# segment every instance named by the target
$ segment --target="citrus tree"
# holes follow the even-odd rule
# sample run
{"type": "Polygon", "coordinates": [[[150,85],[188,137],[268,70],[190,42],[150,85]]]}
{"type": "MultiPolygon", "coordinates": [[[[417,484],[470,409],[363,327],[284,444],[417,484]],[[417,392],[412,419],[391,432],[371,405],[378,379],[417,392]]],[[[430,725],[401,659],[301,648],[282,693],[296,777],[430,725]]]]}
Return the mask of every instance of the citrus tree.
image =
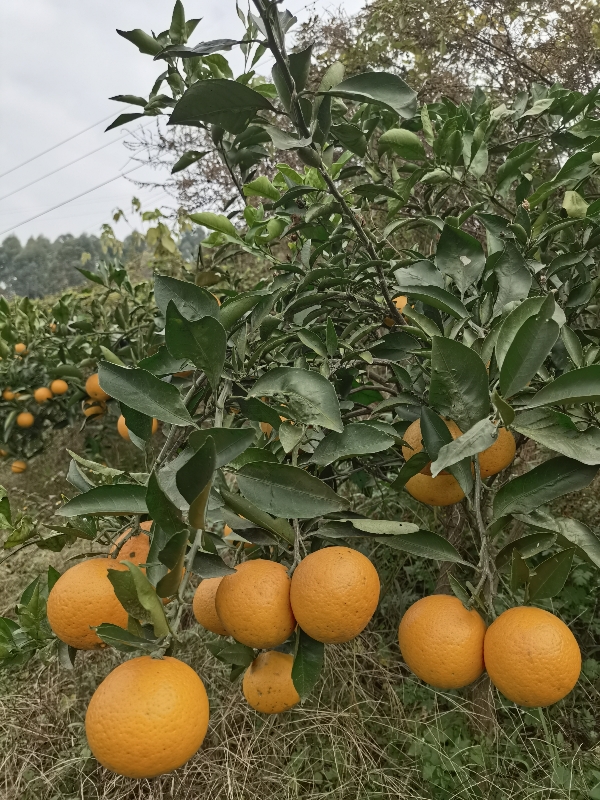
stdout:
{"type": "MultiPolygon", "coordinates": [[[[168,109],[170,124],[201,128],[239,187],[239,212],[190,214],[191,220],[213,231],[202,245],[214,265],[246,253],[269,264],[272,278],[220,302],[193,281],[157,273],[153,282],[156,329],[134,367],[116,363],[112,356],[99,363],[99,387],[118,402],[132,440],[144,449],[158,419],[167,438],[155,458],[149,448],[147,472],[132,474],[77,457],[78,493],[58,510],[62,523],[54,528],[65,544],[84,537],[102,546],[99,556],[38,580],[20,600],[19,619],[1,623],[4,664],[20,663],[42,644],[45,654],[55,646],[66,665],[78,650],[109,646],[136,656],[113,671],[93,696],[86,721],[89,744],[102,765],[133,778],[156,775],[181,765],[201,745],[209,720],[200,679],[174,657],[191,574],[202,578],[192,603],[198,621],[217,636],[208,646],[242,681],[247,702],[263,713],[281,712],[309,696],[319,675],[325,647],[351,640],[365,628],[379,604],[379,577],[365,553],[373,543],[454,566],[449,580],[453,594],[424,597],[400,621],[399,642],[405,661],[417,676],[440,689],[460,689],[485,672],[507,699],[528,707],[545,707],[565,697],[577,682],[582,657],[568,626],[541,606],[561,591],[575,563],[600,564],[600,541],[584,523],[552,512],[552,501],[590,485],[600,466],[597,408],[600,386],[596,253],[600,240],[598,89],[583,93],[537,85],[500,105],[478,88],[469,103],[421,103],[397,74],[372,72],[346,78],[338,63],[310,90],[311,49],[289,54],[285,37],[295,18],[273,3],[256,0],[254,13],[240,14],[245,36],[187,46],[198,20],[187,21],[178,0],[169,30],[155,36],[138,30],[119,33],[166,66],[148,98],[119,97],[153,116],[168,109]],[[463,541],[454,541],[394,512],[400,491],[429,506],[459,506],[466,526],[463,541]],[[515,453],[528,440],[552,453],[535,468],[510,470],[515,453]],[[235,81],[220,51],[240,46],[249,69],[235,81]],[[254,75],[251,67],[267,49],[275,59],[271,84],[254,75]],[[156,710],[166,695],[173,698],[163,715],[156,710]]],[[[188,152],[173,167],[191,166],[203,153],[188,152]]]]}

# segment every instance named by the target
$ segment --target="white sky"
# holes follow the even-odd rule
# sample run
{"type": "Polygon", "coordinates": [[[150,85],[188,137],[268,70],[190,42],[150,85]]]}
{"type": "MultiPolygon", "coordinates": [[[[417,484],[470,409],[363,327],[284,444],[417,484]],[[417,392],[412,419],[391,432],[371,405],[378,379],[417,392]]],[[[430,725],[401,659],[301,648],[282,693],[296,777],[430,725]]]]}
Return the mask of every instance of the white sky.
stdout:
{"type": "MultiPolygon", "coordinates": [[[[53,151],[0,178],[0,242],[12,231],[24,242],[29,236],[45,235],[52,239],[63,233],[98,233],[101,223],[110,221],[114,208],[129,209],[131,196],[138,195],[147,209],[170,202],[163,190],[139,190],[124,177],[30,222],[19,224],[134,167],[121,140],[129,125],[104,134],[104,128],[124,107],[107,99],[120,93],[147,96],[154,79],[164,68],[164,62],[154,62],[114,31],[140,28],[157,32],[168,28],[174,0],[3,0],[0,5],[0,174],[105,118],[109,119],[53,151]],[[103,149],[25,189],[21,187],[99,148],[103,149]]],[[[216,38],[234,38],[243,32],[235,11],[235,0],[184,0],[187,18],[203,17],[189,44],[216,38]]],[[[284,5],[303,20],[316,10],[325,11],[337,5],[331,0],[290,0],[284,5]]],[[[359,11],[363,4],[362,0],[344,0],[345,12],[359,11]]],[[[158,175],[143,168],[133,174],[142,178],[158,175]]],[[[130,229],[122,222],[116,230],[123,237],[130,229]]],[[[261,72],[269,72],[269,63],[263,59],[261,72]]],[[[226,54],[235,70],[234,51],[226,54]]],[[[148,124],[144,119],[131,125],[148,124]]]]}

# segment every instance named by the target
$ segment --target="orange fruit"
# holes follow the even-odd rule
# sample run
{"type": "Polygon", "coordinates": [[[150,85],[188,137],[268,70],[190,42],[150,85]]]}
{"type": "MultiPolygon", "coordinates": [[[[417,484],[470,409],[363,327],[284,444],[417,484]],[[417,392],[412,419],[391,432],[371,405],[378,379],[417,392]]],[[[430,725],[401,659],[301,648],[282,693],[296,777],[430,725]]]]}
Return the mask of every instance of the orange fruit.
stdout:
{"type": "Polygon", "coordinates": [[[292,655],[275,651],[269,651],[260,654],[252,663],[245,672],[242,686],[244,695],[249,705],[257,711],[267,714],[280,713],[290,709],[301,700],[293,683],[291,674],[294,660],[292,655]]]}
{"type": "Polygon", "coordinates": [[[105,678],[94,693],[87,710],[85,721],[86,734],[91,751],[102,765],[113,772],[132,778],[149,778],[173,771],[190,759],[200,747],[205,737],[209,720],[209,701],[202,681],[195,671],[185,663],[172,657],[157,659],[145,655],[122,663],[105,678]]]}
{"type": "Polygon", "coordinates": [[[193,374],[193,370],[189,370],[185,371],[182,371],[174,373],[174,377],[186,378],[192,375],[193,374]]]}
{"type": "MultiPolygon", "coordinates": [[[[146,563],[151,543],[147,531],[150,531],[153,521],[149,520],[140,523],[140,529],[147,532],[137,534],[128,539],[120,550],[116,558],[117,562],[129,561],[137,565],[146,563]]],[[[131,527],[122,533],[116,540],[114,545],[110,548],[109,552],[113,553],[122,540],[130,534],[131,527]]]]}
{"type": "Polygon", "coordinates": [[[57,327],[56,323],[50,323],[49,328],[52,333],[54,333],[57,331],[57,327]]]}
{"type": "Polygon", "coordinates": [[[12,463],[11,467],[11,471],[15,474],[20,474],[26,471],[27,467],[27,463],[21,460],[17,460],[12,463]]]}
{"type": "Polygon", "coordinates": [[[60,395],[64,394],[68,391],[69,387],[67,382],[62,379],[56,379],[51,382],[50,389],[54,395],[60,395]]]}
{"type": "Polygon", "coordinates": [[[126,570],[126,566],[112,559],[106,558],[95,558],[81,562],[70,568],[61,576],[53,587],[48,597],[47,612],[48,620],[52,629],[59,639],[78,649],[96,649],[106,646],[91,628],[104,623],[110,623],[126,628],[129,616],[117,598],[107,575],[109,569],[126,570]]]}
{"type": "MultiPolygon", "coordinates": [[[[421,452],[424,448],[421,432],[420,421],[418,418],[410,424],[403,436],[404,440],[408,446],[402,446],[402,452],[403,456],[407,462],[415,454],[421,452]]],[[[453,439],[458,438],[462,433],[454,421],[443,419],[446,425],[451,434],[453,439]]],[[[421,471],[422,474],[431,476],[430,461],[421,471]]],[[[445,470],[442,474],[448,474],[445,470]]]]}
{"type": "Polygon", "coordinates": [[[478,455],[479,459],[481,478],[487,478],[500,472],[511,464],[514,459],[516,452],[516,443],[514,437],[510,431],[501,426],[498,431],[498,436],[495,443],[478,455]]]}
{"type": "Polygon", "coordinates": [[[282,564],[262,559],[256,559],[241,563],[235,567],[237,573],[224,576],[216,592],[215,603],[217,614],[228,634],[247,646],[261,649],[275,647],[283,643],[295,629],[296,625],[290,602],[290,579],[285,568],[282,564]]]}
{"type": "Polygon", "coordinates": [[[383,321],[383,323],[386,327],[391,328],[395,325],[395,322],[393,318],[389,316],[386,316],[383,321]]]}
{"type": "MultiPolygon", "coordinates": [[[[130,440],[129,431],[126,425],[125,419],[123,415],[121,415],[118,420],[117,425],[117,430],[121,437],[128,441],[130,440]]],[[[158,429],[158,419],[153,419],[152,424],[152,434],[156,433],[158,429]]]]}
{"type": "Polygon", "coordinates": [[[21,412],[16,418],[16,423],[18,427],[25,428],[29,428],[34,425],[35,420],[34,416],[29,412],[21,412]]]}
{"type": "Polygon", "coordinates": [[[16,394],[9,389],[8,388],[4,390],[2,394],[3,398],[7,401],[12,401],[16,398],[16,394]]]}
{"type": "Polygon", "coordinates": [[[85,388],[87,393],[92,399],[106,401],[110,399],[110,396],[100,387],[98,374],[94,372],[86,381],[85,388]]]}
{"type": "Polygon", "coordinates": [[[577,683],[581,668],[581,652],[572,631],[557,617],[548,611],[530,606],[518,606],[504,612],[489,626],[484,643],[485,666],[493,684],[509,700],[524,707],[544,707],[555,703],[565,697],[577,683]]]}
{"type": "Polygon", "coordinates": [[[88,398],[82,402],[82,407],[83,413],[86,418],[89,418],[97,416],[102,416],[106,411],[106,402],[95,400],[88,398]]]}
{"type": "Polygon", "coordinates": [[[486,624],[477,611],[466,609],[458,598],[448,595],[431,595],[421,599],[409,607],[401,620],[398,632],[398,639],[403,658],[413,673],[423,681],[439,689],[457,689],[468,685],[477,679],[484,671],[483,649],[486,624]]]}
{"type": "Polygon", "coordinates": [[[4,458],[5,457],[9,455],[8,451],[2,448],[0,448],[0,457],[4,458]]]}
{"type": "Polygon", "coordinates": [[[321,549],[310,554],[300,562],[293,575],[290,596],[293,612],[301,628],[312,638],[325,643],[340,643],[348,641],[360,634],[372,617],[379,601],[380,583],[377,571],[369,559],[358,551],[347,547],[334,546],[321,549]]]}
{"type": "Polygon", "coordinates": [[[399,312],[402,312],[407,303],[407,297],[402,295],[399,295],[401,296],[397,296],[394,300],[394,303],[399,312]]]}
{"type": "Polygon", "coordinates": [[[38,404],[42,404],[46,402],[54,396],[51,390],[45,387],[40,387],[34,391],[34,398],[38,404]]]}
{"type": "Polygon", "coordinates": [[[446,506],[454,504],[461,501],[465,497],[464,493],[457,480],[450,474],[440,474],[434,478],[433,476],[418,473],[407,481],[405,488],[416,500],[432,506],[446,506]]]}
{"type": "Polygon", "coordinates": [[[260,428],[264,435],[268,438],[270,437],[273,429],[273,427],[270,423],[264,422],[260,422],[260,428]]]}
{"type": "Polygon", "coordinates": [[[19,355],[23,355],[27,354],[27,348],[26,344],[22,343],[18,343],[14,346],[14,350],[15,354],[19,355]]]}
{"type": "Polygon", "coordinates": [[[198,586],[194,595],[193,602],[193,612],[195,617],[199,624],[209,631],[221,636],[227,636],[228,634],[226,629],[218,616],[215,605],[215,598],[217,590],[222,580],[222,577],[203,579],[198,586]]]}

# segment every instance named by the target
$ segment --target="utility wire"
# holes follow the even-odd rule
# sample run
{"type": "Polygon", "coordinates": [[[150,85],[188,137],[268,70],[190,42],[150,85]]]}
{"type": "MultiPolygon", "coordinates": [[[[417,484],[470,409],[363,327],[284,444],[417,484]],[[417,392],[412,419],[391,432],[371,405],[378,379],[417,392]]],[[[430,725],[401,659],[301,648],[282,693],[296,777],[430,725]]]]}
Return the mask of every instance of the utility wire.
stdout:
{"type": "MultiPolygon", "coordinates": [[[[126,132],[125,134],[93,150],[34,180],[27,184],[20,187],[5,195],[0,197],[0,202],[23,190],[28,188],[49,177],[110,146],[125,139],[131,132],[126,132]]],[[[146,125],[140,126],[137,132],[141,131],[151,123],[146,123],[146,125]]]]}
{"type": "Polygon", "coordinates": [[[126,172],[121,173],[108,180],[103,182],[92,188],[54,206],[17,224],[10,227],[0,233],[0,237],[15,230],[23,225],[28,223],[45,215],[84,196],[129,174],[145,165],[143,164],[139,164],[126,172]]]}
{"type": "Polygon", "coordinates": [[[59,147],[83,134],[106,121],[115,116],[115,111],[109,115],[83,130],[63,140],[62,141],[13,167],[5,172],[0,174],[0,179],[11,173],[59,147]]]}

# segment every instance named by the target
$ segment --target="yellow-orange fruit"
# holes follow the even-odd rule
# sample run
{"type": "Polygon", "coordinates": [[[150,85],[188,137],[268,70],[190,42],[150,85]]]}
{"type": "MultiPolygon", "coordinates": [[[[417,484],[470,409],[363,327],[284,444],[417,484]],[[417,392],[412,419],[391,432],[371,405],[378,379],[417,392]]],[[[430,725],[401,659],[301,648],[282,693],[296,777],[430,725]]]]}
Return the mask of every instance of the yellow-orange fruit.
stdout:
{"type": "Polygon", "coordinates": [[[42,404],[46,402],[54,396],[51,390],[45,387],[40,387],[34,391],[34,398],[38,404],[42,404]]]}
{"type": "Polygon", "coordinates": [[[543,707],[556,703],[567,695],[574,687],[578,680],[581,668],[581,653],[573,633],[560,619],[546,610],[529,606],[521,606],[509,609],[501,614],[490,626],[485,637],[484,648],[485,666],[491,680],[496,687],[508,700],[525,707],[543,707]]]}
{"type": "Polygon", "coordinates": [[[413,673],[428,684],[441,689],[457,689],[468,685],[477,679],[484,671],[484,639],[486,628],[484,620],[475,610],[467,610],[458,598],[448,595],[429,595],[411,605],[402,618],[398,632],[399,643],[403,658],[413,673]]]}
{"type": "Polygon", "coordinates": [[[185,370],[187,371],[182,371],[174,373],[174,377],[186,378],[192,375],[193,374],[193,370],[185,370]]]}
{"type": "Polygon", "coordinates": [[[310,554],[300,562],[293,575],[290,596],[293,612],[301,628],[312,638],[325,643],[341,643],[353,639],[365,628],[373,615],[379,602],[380,582],[376,569],[368,558],[356,550],[346,547],[335,546],[321,549],[310,554]]]}
{"type": "Polygon", "coordinates": [[[195,671],[183,662],[171,657],[159,659],[143,656],[124,662],[110,673],[95,691],[87,710],[85,721],[87,739],[93,754],[102,765],[113,772],[132,778],[149,778],[173,771],[190,759],[200,747],[205,737],[209,720],[209,701],[203,683],[195,671]]]}
{"type": "Polygon", "coordinates": [[[269,438],[272,432],[273,428],[273,427],[270,423],[264,422],[260,422],[260,428],[264,435],[268,438],[269,438]]]}
{"type": "Polygon", "coordinates": [[[54,379],[50,385],[50,389],[54,395],[62,395],[68,392],[69,387],[66,381],[62,379],[54,379]]]}
{"type": "Polygon", "coordinates": [[[18,343],[14,346],[14,350],[15,354],[19,355],[23,355],[27,353],[27,348],[26,344],[22,343],[18,343]]]}
{"type": "Polygon", "coordinates": [[[248,646],[261,649],[275,647],[283,643],[295,629],[296,625],[290,602],[290,579],[285,568],[282,564],[262,559],[255,559],[235,566],[236,573],[225,576],[217,589],[215,601],[217,613],[227,632],[238,641],[248,646]]]}
{"type": "Polygon", "coordinates": [[[102,416],[106,411],[106,402],[95,400],[91,398],[88,398],[83,401],[82,408],[84,416],[87,418],[98,416],[102,416]]]}
{"type": "Polygon", "coordinates": [[[81,562],[70,568],[59,578],[49,594],[47,606],[47,616],[52,629],[59,639],[78,649],[96,649],[105,646],[92,628],[104,623],[110,623],[127,628],[128,614],[120,603],[107,576],[109,569],[126,570],[126,566],[113,559],[105,558],[96,558],[81,562]]]}
{"type": "Polygon", "coordinates": [[[110,399],[110,396],[100,387],[98,374],[94,372],[86,381],[85,388],[88,396],[96,400],[106,401],[110,399]]]}
{"type": "MultiPolygon", "coordinates": [[[[130,440],[129,431],[126,425],[125,419],[123,415],[121,415],[118,420],[117,425],[117,429],[122,438],[128,441],[130,440]]],[[[153,418],[152,425],[152,434],[156,433],[158,429],[158,420],[153,418]]]]}
{"type": "Polygon", "coordinates": [[[402,312],[407,303],[407,297],[402,295],[399,295],[401,296],[397,296],[394,300],[394,303],[398,311],[402,312]]]}
{"type": "Polygon", "coordinates": [[[7,401],[12,401],[16,398],[16,394],[9,389],[8,388],[4,390],[2,394],[3,398],[7,401]]]}
{"type": "MultiPolygon", "coordinates": [[[[150,538],[147,532],[151,530],[152,523],[151,519],[140,523],[139,527],[145,533],[139,533],[129,538],[121,548],[116,558],[118,562],[129,561],[137,565],[147,563],[150,546],[150,538]]],[[[122,533],[108,552],[113,553],[118,545],[130,534],[131,527],[122,533]]]]}
{"type": "Polygon", "coordinates": [[[9,455],[8,451],[2,448],[0,448],[0,457],[4,458],[5,457],[9,455]]]}
{"type": "Polygon", "coordinates": [[[27,467],[27,463],[21,460],[17,460],[12,463],[11,467],[11,471],[15,474],[20,474],[26,471],[27,467]]]}
{"type": "Polygon", "coordinates": [[[389,328],[393,327],[395,324],[395,322],[393,318],[389,316],[386,316],[383,321],[384,325],[389,328]]]}
{"type": "Polygon", "coordinates": [[[54,333],[57,331],[57,327],[56,323],[50,323],[49,328],[52,333],[54,333]]]}
{"type": "MultiPolygon", "coordinates": [[[[419,418],[410,424],[403,436],[406,445],[402,447],[402,454],[407,462],[415,454],[421,452],[424,448],[421,432],[420,421],[419,418]]],[[[443,419],[446,425],[454,440],[463,434],[456,424],[451,420],[443,419]]],[[[423,468],[420,473],[431,476],[430,462],[423,468]]],[[[445,470],[440,474],[448,474],[445,470]]]]}
{"type": "Polygon", "coordinates": [[[417,500],[431,506],[446,506],[454,504],[461,501],[465,496],[457,480],[451,474],[440,474],[434,478],[432,476],[419,473],[408,480],[405,486],[406,490],[417,500]]]}
{"type": "Polygon", "coordinates": [[[481,474],[482,478],[487,478],[498,473],[510,465],[514,459],[516,452],[516,443],[513,434],[502,426],[498,431],[498,436],[495,443],[479,454],[479,461],[481,474]]]}
{"type": "Polygon", "coordinates": [[[222,580],[221,576],[202,580],[196,590],[193,600],[193,612],[196,619],[204,628],[220,636],[227,636],[228,632],[219,618],[216,610],[215,601],[216,592],[222,580]]]}
{"type": "Polygon", "coordinates": [[[259,655],[246,670],[243,680],[243,693],[249,705],[260,713],[271,714],[280,713],[290,709],[301,700],[292,681],[292,668],[294,659],[292,655],[275,651],[268,651],[259,655]]]}
{"type": "Polygon", "coordinates": [[[29,428],[34,425],[35,420],[34,416],[29,412],[22,412],[16,416],[16,423],[18,427],[25,428],[29,428]]]}

